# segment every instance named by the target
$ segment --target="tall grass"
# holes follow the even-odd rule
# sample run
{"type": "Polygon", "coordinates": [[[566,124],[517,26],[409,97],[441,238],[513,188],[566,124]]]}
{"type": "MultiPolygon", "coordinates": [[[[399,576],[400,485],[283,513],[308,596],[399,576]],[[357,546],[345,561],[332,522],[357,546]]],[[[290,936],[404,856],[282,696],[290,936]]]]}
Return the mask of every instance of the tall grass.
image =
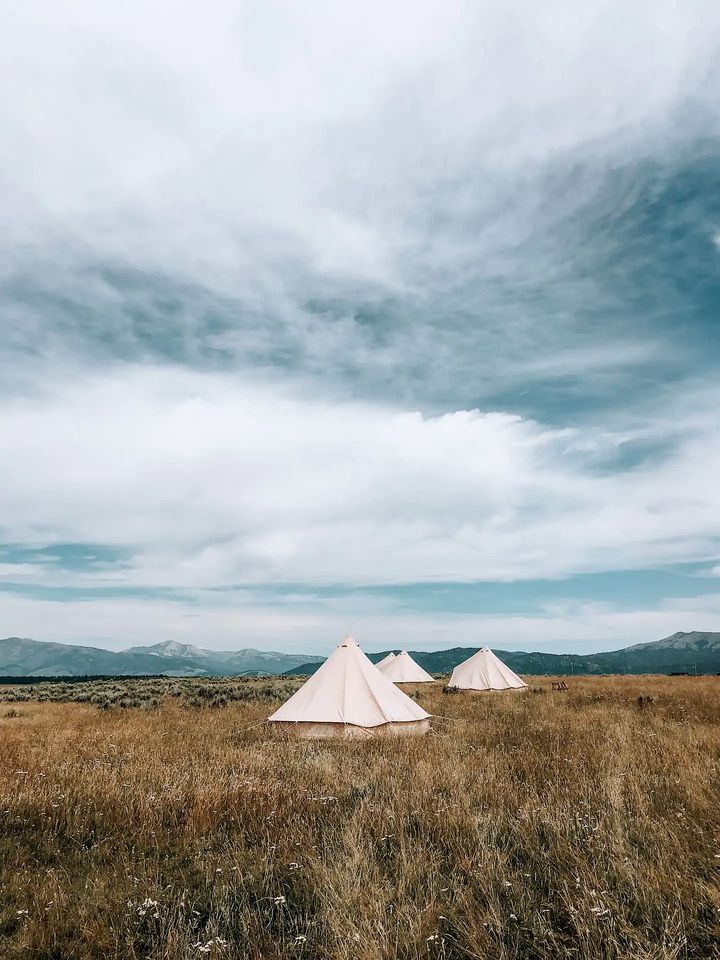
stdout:
{"type": "Polygon", "coordinates": [[[95,702],[6,702],[0,709],[0,957],[12,960],[231,958],[324,958],[334,960],[397,958],[624,958],[636,960],[720,957],[720,678],[575,678],[568,693],[551,693],[549,680],[536,680],[529,694],[443,694],[441,684],[414,690],[425,709],[443,717],[426,738],[349,742],[294,741],[274,738],[262,720],[299,680],[210,682],[212,689],[236,688],[223,707],[205,709],[218,698],[188,692],[201,681],[146,681],[155,709],[99,709],[95,702]]]}

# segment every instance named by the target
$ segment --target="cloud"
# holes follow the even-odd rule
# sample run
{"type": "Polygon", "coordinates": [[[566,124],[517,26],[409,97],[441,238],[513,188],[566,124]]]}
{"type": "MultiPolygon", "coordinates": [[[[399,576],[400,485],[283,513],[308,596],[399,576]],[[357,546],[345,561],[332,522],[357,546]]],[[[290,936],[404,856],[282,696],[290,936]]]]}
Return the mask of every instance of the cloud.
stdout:
{"type": "Polygon", "coordinates": [[[77,577],[142,587],[204,588],[253,583],[378,584],[540,578],[713,558],[720,538],[720,498],[712,478],[720,464],[714,395],[695,399],[695,418],[677,425],[674,408],[663,411],[641,431],[669,444],[668,454],[610,473],[597,469],[634,435],[631,430],[551,428],[510,414],[460,411],[433,417],[380,405],[347,401],[334,405],[274,386],[238,382],[232,377],[174,369],[130,366],[89,374],[71,383],[49,383],[41,394],[15,401],[0,413],[0,445],[11,468],[0,479],[0,506],[6,542],[44,548],[56,543],[98,543],[124,550],[122,563],[91,565],[77,577]]]}
{"type": "Polygon", "coordinates": [[[703,629],[720,631],[720,593],[703,599],[701,605],[696,598],[681,598],[655,609],[639,602],[635,609],[618,611],[609,606],[580,604],[550,613],[533,615],[505,615],[418,613],[371,596],[344,597],[331,602],[323,600],[299,609],[294,603],[268,602],[250,592],[205,595],[201,601],[157,598],[102,598],[56,602],[0,592],[0,617],[6,634],[121,649],[133,645],[171,639],[213,649],[236,649],[249,646],[298,652],[327,654],[350,629],[368,651],[402,646],[419,650],[489,643],[497,648],[579,653],[620,648],[630,643],[654,640],[684,629],[700,620],[703,629]]]}
{"type": "MultiPolygon", "coordinates": [[[[348,6],[212,2],[202,8],[132,1],[112,10],[82,1],[68,11],[34,0],[13,12],[0,41],[7,77],[0,103],[2,166],[4,321],[0,342],[5,355],[41,354],[52,366],[79,353],[134,360],[153,355],[184,363],[299,368],[337,390],[347,375],[394,401],[452,409],[543,375],[584,376],[590,353],[605,351],[610,372],[659,362],[657,316],[675,304],[677,291],[653,253],[625,232],[671,189],[676,163],[687,163],[687,146],[717,130],[718,75],[711,69],[720,27],[717,4],[607,3],[592,16],[570,2],[474,6],[459,2],[348,6]],[[602,315],[602,338],[587,335],[597,313],[602,315]]],[[[712,227],[684,213],[709,247],[712,227]]]]}
{"type": "MultiPolygon", "coordinates": [[[[719,358],[712,333],[718,295],[717,252],[720,7],[708,1],[608,3],[591,12],[566,0],[540,5],[421,1],[412,5],[210,1],[202,6],[133,0],[111,8],[81,0],[69,9],[33,0],[15,8],[2,33],[0,230],[0,505],[4,542],[33,549],[24,561],[3,557],[0,578],[40,588],[177,592],[175,603],[209,603],[212,590],[248,585],[389,584],[542,578],[695,560],[712,563],[718,554],[716,391],[709,386],[719,358]],[[101,553],[94,562],[39,562],[35,550],[70,543],[91,545],[101,553]]],[[[158,631],[172,601],[137,598],[128,607],[128,630],[147,614],[158,631]]],[[[89,604],[66,608],[79,637],[98,628],[89,604]]],[[[29,612],[56,609],[27,599],[29,612]]]]}

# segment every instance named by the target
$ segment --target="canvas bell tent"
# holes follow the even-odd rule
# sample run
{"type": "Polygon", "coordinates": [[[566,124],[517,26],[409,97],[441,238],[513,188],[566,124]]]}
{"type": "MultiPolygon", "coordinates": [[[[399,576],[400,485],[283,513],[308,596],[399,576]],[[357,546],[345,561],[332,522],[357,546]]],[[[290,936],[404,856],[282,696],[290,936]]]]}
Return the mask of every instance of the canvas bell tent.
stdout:
{"type": "Polygon", "coordinates": [[[299,736],[313,738],[338,736],[361,737],[416,734],[428,732],[430,715],[386,678],[361,650],[354,639],[348,635],[306,683],[268,719],[275,728],[299,736]]]}
{"type": "Polygon", "coordinates": [[[382,669],[386,664],[395,659],[395,655],[392,651],[385,657],[374,665],[379,669],[382,669]]]}
{"type": "Polygon", "coordinates": [[[520,690],[528,688],[525,682],[499,659],[489,648],[482,647],[478,652],[454,668],[448,686],[462,689],[491,691],[514,690],[520,690]]]}
{"type": "Polygon", "coordinates": [[[434,678],[421,667],[404,649],[390,661],[386,660],[377,665],[384,675],[394,683],[434,682],[434,678]]]}

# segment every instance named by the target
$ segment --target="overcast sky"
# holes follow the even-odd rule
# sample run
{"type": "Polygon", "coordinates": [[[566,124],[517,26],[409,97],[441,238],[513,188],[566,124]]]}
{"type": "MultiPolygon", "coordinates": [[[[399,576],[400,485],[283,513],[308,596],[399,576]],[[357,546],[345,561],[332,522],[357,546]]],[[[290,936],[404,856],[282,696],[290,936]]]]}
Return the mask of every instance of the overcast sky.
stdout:
{"type": "Polygon", "coordinates": [[[212,648],[260,647],[324,653],[350,630],[369,649],[490,644],[502,648],[588,651],[659,638],[680,629],[720,630],[720,5],[716,2],[454,2],[135,2],[25,0],[4,13],[0,55],[0,634],[116,647],[174,639],[212,648]]]}

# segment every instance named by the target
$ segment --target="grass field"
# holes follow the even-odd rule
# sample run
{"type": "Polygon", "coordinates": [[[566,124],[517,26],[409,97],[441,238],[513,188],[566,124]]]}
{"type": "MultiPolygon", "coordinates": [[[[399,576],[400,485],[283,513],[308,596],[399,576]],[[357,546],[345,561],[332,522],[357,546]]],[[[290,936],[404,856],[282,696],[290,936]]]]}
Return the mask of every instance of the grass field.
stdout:
{"type": "Polygon", "coordinates": [[[0,946],[2,960],[82,960],[86,958],[312,958],[367,960],[386,958],[658,958],[720,958],[720,678],[574,678],[566,694],[551,693],[549,679],[536,679],[527,694],[476,695],[415,687],[422,706],[441,717],[427,738],[358,742],[309,742],[275,739],[261,721],[301,680],[135,681],[0,689],[0,946]]]}

